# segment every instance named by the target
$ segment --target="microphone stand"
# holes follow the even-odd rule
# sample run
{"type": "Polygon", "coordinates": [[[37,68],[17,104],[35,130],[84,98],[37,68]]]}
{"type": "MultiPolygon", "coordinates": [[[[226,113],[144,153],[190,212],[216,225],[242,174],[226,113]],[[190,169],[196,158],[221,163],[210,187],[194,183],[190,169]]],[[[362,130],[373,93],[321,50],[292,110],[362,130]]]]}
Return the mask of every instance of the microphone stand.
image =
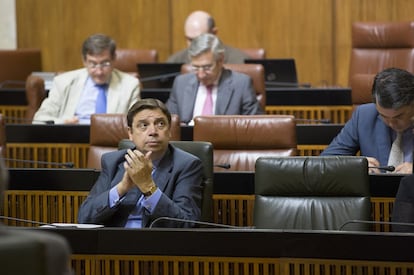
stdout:
{"type": "Polygon", "coordinates": [[[74,168],[74,164],[75,163],[71,162],[62,163],[56,162],[41,161],[27,160],[17,159],[7,158],[3,158],[4,161],[17,162],[32,164],[38,164],[51,165],[61,167],[70,168],[74,168]]]}
{"type": "Polygon", "coordinates": [[[173,73],[164,74],[160,75],[154,76],[142,78],[140,78],[140,81],[143,82],[157,80],[167,78],[174,77],[182,73],[178,72],[175,72],[173,73]]]}
{"type": "Polygon", "coordinates": [[[149,226],[149,228],[153,228],[155,224],[161,221],[172,221],[180,223],[192,223],[197,225],[201,225],[209,227],[215,227],[231,229],[240,229],[240,227],[222,224],[213,223],[200,221],[190,220],[183,219],[170,217],[167,217],[163,216],[165,217],[159,217],[154,220],[154,222],[153,220],[149,226]]]}

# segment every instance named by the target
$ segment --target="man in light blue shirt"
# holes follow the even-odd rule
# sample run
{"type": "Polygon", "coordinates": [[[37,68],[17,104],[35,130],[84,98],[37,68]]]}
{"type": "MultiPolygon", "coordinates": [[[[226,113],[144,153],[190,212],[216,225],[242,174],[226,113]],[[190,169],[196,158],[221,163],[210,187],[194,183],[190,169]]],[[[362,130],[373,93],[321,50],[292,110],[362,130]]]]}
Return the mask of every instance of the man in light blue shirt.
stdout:
{"type": "Polygon", "coordinates": [[[47,98],[42,103],[39,109],[35,114],[33,119],[33,123],[39,123],[48,121],[52,121],[56,124],[90,124],[90,115],[96,113],[126,113],[133,103],[140,99],[140,91],[139,82],[137,78],[127,73],[119,71],[113,67],[113,63],[116,57],[116,42],[111,38],[102,34],[93,34],[84,41],[82,48],[82,57],[84,68],[67,72],[57,75],[54,79],[47,98]]]}

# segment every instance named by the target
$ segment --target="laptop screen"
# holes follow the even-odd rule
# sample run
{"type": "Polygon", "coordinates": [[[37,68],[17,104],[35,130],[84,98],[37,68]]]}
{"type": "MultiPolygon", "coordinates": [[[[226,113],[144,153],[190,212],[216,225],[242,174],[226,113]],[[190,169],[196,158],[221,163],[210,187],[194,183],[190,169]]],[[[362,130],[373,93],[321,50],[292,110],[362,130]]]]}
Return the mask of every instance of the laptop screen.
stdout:
{"type": "Polygon", "coordinates": [[[247,59],[244,63],[262,64],[264,68],[265,74],[265,78],[266,86],[285,87],[297,87],[298,83],[295,63],[295,59],[247,59]]]}
{"type": "Polygon", "coordinates": [[[143,88],[147,89],[148,88],[158,88],[156,89],[163,88],[169,89],[172,87],[175,77],[181,73],[181,67],[182,63],[137,63],[137,69],[140,80],[142,82],[143,88]]]}

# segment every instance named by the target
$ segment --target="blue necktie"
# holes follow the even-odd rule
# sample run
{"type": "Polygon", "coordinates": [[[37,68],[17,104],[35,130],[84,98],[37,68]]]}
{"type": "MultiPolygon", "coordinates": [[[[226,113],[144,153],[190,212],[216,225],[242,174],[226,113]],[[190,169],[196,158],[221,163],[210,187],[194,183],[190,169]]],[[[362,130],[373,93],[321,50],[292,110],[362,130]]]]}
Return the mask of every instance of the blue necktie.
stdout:
{"type": "Polygon", "coordinates": [[[106,93],[105,95],[107,85],[105,84],[103,84],[99,85],[97,84],[95,85],[98,90],[98,94],[97,98],[96,103],[95,113],[99,114],[100,113],[106,113],[107,105],[107,100],[106,93]]]}

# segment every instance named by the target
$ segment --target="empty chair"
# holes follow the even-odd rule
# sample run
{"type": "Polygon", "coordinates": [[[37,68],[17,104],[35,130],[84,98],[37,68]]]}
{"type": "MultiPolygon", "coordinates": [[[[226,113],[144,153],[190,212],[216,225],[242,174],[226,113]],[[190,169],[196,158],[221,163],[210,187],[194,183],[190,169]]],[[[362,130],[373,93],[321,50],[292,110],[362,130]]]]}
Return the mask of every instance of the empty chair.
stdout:
{"type": "Polygon", "coordinates": [[[255,197],[253,221],[256,228],[277,229],[342,230],[367,230],[367,225],[362,223],[343,225],[352,220],[358,220],[369,221],[371,212],[370,207],[370,196],[368,170],[366,157],[337,156],[325,157],[316,157],[267,157],[259,158],[256,163],[255,180],[255,197]]]}
{"type": "Polygon", "coordinates": [[[34,71],[41,71],[42,69],[41,53],[40,49],[18,49],[14,50],[0,50],[0,87],[24,87],[24,84],[27,77],[29,75],[34,71]]]}
{"type": "Polygon", "coordinates": [[[266,52],[264,48],[240,48],[241,51],[248,55],[250,59],[265,59],[266,57],[266,52]]]}
{"type": "MultiPolygon", "coordinates": [[[[257,99],[259,102],[263,110],[265,110],[266,104],[265,76],[264,69],[263,65],[259,64],[224,64],[224,68],[236,71],[236,72],[243,73],[248,75],[252,78],[254,90],[255,90],[257,99]]],[[[192,72],[191,64],[183,64],[181,71],[183,73],[188,73],[192,72]]]]}
{"type": "MultiPolygon", "coordinates": [[[[104,153],[116,150],[118,149],[119,143],[122,139],[128,139],[128,129],[126,115],[120,114],[95,114],[91,116],[90,133],[90,145],[88,155],[88,161],[87,168],[101,169],[101,157],[104,153]]],[[[171,140],[180,140],[181,135],[178,115],[172,115],[171,130],[171,140]]]]}
{"type": "MultiPolygon", "coordinates": [[[[228,171],[254,171],[255,163],[256,159],[261,156],[292,156],[296,155],[296,147],[297,143],[296,134],[296,124],[293,116],[277,115],[240,115],[236,116],[222,115],[217,115],[213,116],[199,116],[194,118],[193,140],[198,141],[207,141],[213,143],[214,153],[214,165],[230,165],[228,171]]],[[[223,171],[223,168],[215,167],[215,171],[223,171]]]]}
{"type": "Polygon", "coordinates": [[[116,57],[113,63],[114,68],[116,68],[122,71],[132,73],[137,73],[137,63],[154,63],[158,62],[158,54],[157,50],[153,49],[116,49],[116,57]]]}
{"type": "Polygon", "coordinates": [[[352,101],[354,105],[372,102],[371,95],[372,82],[375,75],[382,70],[390,67],[394,67],[404,69],[410,72],[414,72],[414,21],[409,21],[405,22],[356,22],[352,24],[352,48],[349,75],[349,84],[352,89],[352,101]]]}
{"type": "Polygon", "coordinates": [[[34,75],[29,75],[26,80],[25,86],[25,90],[27,103],[27,107],[26,111],[25,118],[28,122],[32,120],[36,111],[40,108],[41,104],[47,95],[45,88],[45,83],[44,79],[38,76],[34,75]]]}

